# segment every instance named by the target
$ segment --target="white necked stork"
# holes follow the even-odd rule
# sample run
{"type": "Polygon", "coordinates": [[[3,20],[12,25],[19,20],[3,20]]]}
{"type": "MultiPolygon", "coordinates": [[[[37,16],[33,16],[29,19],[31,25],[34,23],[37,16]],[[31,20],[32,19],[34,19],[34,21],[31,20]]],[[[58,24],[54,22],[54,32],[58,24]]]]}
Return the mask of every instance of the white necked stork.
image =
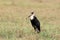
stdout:
{"type": "Polygon", "coordinates": [[[41,31],[40,27],[40,23],[36,16],[35,16],[34,12],[31,12],[31,15],[28,16],[30,19],[31,24],[35,31],[38,33],[41,31]]]}

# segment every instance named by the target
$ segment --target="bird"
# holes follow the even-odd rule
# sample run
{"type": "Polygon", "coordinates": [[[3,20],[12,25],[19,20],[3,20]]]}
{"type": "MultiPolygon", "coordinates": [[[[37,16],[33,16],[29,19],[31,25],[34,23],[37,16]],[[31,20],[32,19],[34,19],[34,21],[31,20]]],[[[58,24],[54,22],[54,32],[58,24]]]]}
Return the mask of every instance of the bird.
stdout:
{"type": "Polygon", "coordinates": [[[34,12],[31,12],[31,15],[28,16],[30,20],[32,26],[37,33],[40,33],[41,29],[40,28],[40,22],[35,15],[34,12]]]}

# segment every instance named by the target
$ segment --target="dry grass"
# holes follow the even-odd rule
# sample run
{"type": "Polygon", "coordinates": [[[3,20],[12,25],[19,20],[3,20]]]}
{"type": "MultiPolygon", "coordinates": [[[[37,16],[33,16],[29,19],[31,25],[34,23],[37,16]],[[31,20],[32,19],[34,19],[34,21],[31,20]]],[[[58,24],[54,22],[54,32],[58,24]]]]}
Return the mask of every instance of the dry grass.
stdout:
{"type": "Polygon", "coordinates": [[[60,35],[59,37],[60,33],[60,0],[40,0],[42,1],[38,0],[0,0],[0,40],[60,40],[60,35]],[[34,11],[39,20],[40,20],[41,24],[41,33],[37,34],[37,32],[36,34],[32,27],[29,21],[29,19],[26,20],[26,17],[31,13],[29,12],[34,11]]]}

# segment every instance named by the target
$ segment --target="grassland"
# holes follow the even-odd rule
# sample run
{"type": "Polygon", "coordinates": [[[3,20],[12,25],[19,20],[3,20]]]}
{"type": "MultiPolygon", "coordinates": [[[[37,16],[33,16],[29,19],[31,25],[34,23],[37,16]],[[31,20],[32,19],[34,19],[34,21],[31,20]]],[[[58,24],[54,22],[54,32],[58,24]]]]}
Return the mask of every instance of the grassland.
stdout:
{"type": "Polygon", "coordinates": [[[0,40],[60,40],[60,0],[0,0],[0,40]],[[34,31],[30,23],[29,19],[26,19],[26,17],[31,13],[29,12],[34,11],[36,15],[41,23],[41,32],[38,34],[34,31]]]}

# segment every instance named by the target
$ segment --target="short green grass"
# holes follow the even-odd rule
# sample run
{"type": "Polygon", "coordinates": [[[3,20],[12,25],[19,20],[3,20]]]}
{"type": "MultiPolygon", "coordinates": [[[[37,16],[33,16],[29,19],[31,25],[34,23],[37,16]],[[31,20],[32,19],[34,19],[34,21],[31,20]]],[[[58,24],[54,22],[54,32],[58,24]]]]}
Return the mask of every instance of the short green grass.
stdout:
{"type": "Polygon", "coordinates": [[[42,0],[40,1],[38,0],[0,0],[0,40],[60,40],[60,0],[50,0],[52,1],[44,0],[46,1],[42,0]],[[33,10],[41,23],[41,31],[38,35],[33,29],[33,27],[32,27],[30,22],[29,19],[26,19],[28,15],[30,15],[31,10],[32,12],[33,10]]]}

